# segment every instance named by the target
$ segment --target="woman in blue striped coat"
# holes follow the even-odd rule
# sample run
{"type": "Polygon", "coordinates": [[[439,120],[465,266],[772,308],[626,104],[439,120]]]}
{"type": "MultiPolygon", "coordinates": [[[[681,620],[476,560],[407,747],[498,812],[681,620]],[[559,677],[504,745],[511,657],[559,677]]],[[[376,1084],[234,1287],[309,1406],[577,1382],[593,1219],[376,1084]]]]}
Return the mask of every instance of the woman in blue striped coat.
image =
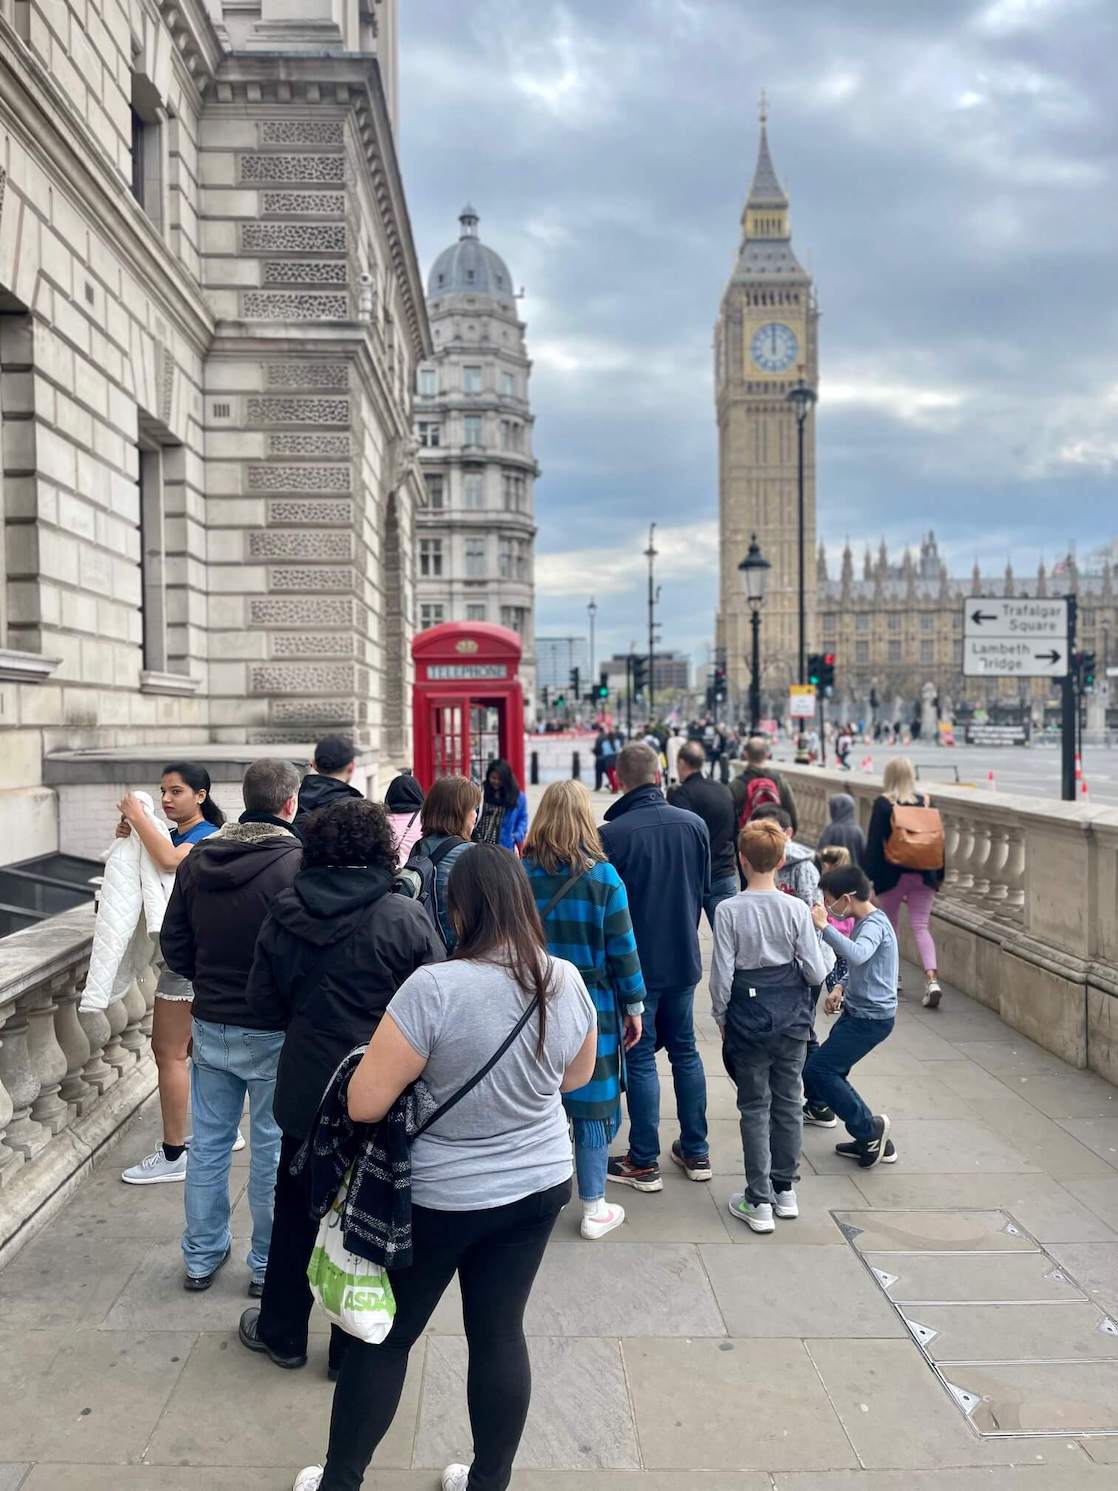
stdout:
{"type": "Polygon", "coordinates": [[[562,1096],[572,1126],[577,1179],[582,1209],[581,1235],[591,1241],[602,1237],[624,1222],[624,1208],[605,1202],[608,1147],[620,1127],[624,1053],[641,1038],[644,987],[625,888],[615,869],[607,861],[593,817],[590,794],[579,780],[553,782],[545,791],[523,847],[523,861],[541,917],[549,952],[577,965],[596,1008],[598,1019],[597,1063],[591,1080],[583,1087],[562,1096]]]}

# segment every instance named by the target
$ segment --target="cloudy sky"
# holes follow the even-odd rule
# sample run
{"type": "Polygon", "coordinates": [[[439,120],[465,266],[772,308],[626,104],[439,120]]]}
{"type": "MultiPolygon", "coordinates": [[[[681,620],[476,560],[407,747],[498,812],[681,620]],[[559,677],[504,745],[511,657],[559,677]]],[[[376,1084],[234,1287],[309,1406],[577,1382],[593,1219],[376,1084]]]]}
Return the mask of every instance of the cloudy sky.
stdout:
{"type": "Polygon", "coordinates": [[[583,630],[590,593],[599,600],[599,653],[642,634],[647,523],[659,523],[666,645],[695,650],[711,639],[716,593],[717,488],[710,349],[714,318],[738,248],[740,212],[756,160],[758,91],[768,90],[773,159],[792,200],[793,245],[815,277],[822,313],[818,439],[820,532],[836,556],[845,540],[902,545],[934,526],[954,570],[1031,568],[1076,544],[1081,558],[1118,533],[1118,112],[1113,105],[1118,9],[1111,0],[802,0],[794,7],[742,0],[404,0],[402,44],[402,158],[422,267],[457,236],[457,213],[467,197],[480,209],[482,238],[504,255],[525,293],[539,461],[537,573],[539,634],[583,630]]]}

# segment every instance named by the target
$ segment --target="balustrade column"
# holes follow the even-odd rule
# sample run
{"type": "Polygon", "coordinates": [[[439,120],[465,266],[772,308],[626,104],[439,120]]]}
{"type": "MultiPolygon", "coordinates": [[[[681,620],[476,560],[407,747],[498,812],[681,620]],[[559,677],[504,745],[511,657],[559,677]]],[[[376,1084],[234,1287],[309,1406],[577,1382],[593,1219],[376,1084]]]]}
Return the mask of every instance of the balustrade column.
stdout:
{"type": "Polygon", "coordinates": [[[957,860],[961,835],[960,820],[953,814],[943,814],[945,846],[945,876],[943,884],[943,891],[950,892],[956,888],[959,876],[959,866],[957,860]]]}
{"type": "Polygon", "coordinates": [[[104,1050],[111,1037],[111,1030],[105,1010],[89,1010],[83,1011],[79,1009],[79,1021],[89,1043],[90,1056],[83,1070],[84,1080],[101,1096],[116,1081],[119,1074],[116,1069],[107,1063],[104,1056],[104,1050]]]}
{"type": "Polygon", "coordinates": [[[4,1185],[13,1169],[17,1169],[22,1162],[22,1157],[7,1144],[7,1132],[13,1118],[14,1105],[4,1083],[3,1050],[5,1042],[4,1027],[7,1021],[16,1011],[13,1003],[0,1008],[0,1188],[4,1185]]]}
{"type": "Polygon", "coordinates": [[[136,1061],[142,1061],[148,1044],[141,1026],[148,1012],[143,992],[138,981],[134,981],[124,997],[123,1003],[127,1016],[127,1023],[121,1037],[121,1043],[136,1061]]]}
{"type": "Polygon", "coordinates": [[[130,1066],[135,1059],[133,1053],[129,1052],[122,1043],[121,1037],[127,1025],[129,1016],[123,998],[111,1001],[105,1012],[110,1028],[110,1037],[105,1047],[104,1054],[105,1060],[120,1073],[130,1066]]]}
{"type": "Polygon", "coordinates": [[[39,1080],[32,1062],[28,1040],[29,1032],[28,1020],[24,1010],[18,1003],[5,1024],[3,1045],[0,1049],[0,1085],[7,1089],[13,1108],[13,1115],[4,1137],[7,1144],[29,1160],[39,1153],[50,1140],[50,1132],[31,1117],[32,1107],[39,1095],[39,1080]]]}
{"type": "Polygon", "coordinates": [[[965,819],[960,829],[957,851],[958,870],[955,885],[956,889],[961,892],[968,892],[974,887],[973,857],[976,841],[975,826],[972,819],[965,819]]]}
{"type": "Polygon", "coordinates": [[[90,1059],[91,1053],[90,1042],[80,1021],[77,1008],[80,997],[80,987],[84,982],[84,973],[77,977],[70,977],[58,998],[55,1019],[55,1035],[66,1059],[66,1072],[60,1088],[61,1097],[68,1103],[73,1105],[79,1115],[86,1111],[95,1090],[83,1077],[83,1069],[90,1059]]]}
{"type": "Polygon", "coordinates": [[[1005,871],[1009,854],[1009,837],[1008,828],[994,823],[990,829],[991,845],[988,863],[989,883],[989,900],[999,907],[1006,902],[1008,894],[1008,886],[1005,879],[1005,871]]]}
{"type": "Polygon", "coordinates": [[[1021,829],[1012,829],[1009,834],[1009,846],[1005,874],[1007,889],[1007,909],[1013,913],[1015,917],[1022,917],[1025,903],[1026,837],[1021,829]]]}
{"type": "Polygon", "coordinates": [[[29,1054],[38,1085],[38,1093],[32,1106],[31,1117],[54,1135],[66,1126],[72,1115],[66,1102],[59,1095],[61,1084],[67,1073],[67,1059],[55,1036],[54,1018],[57,1005],[52,981],[34,991],[26,1000],[29,1023],[29,1054]]]}
{"type": "Polygon", "coordinates": [[[988,871],[991,851],[991,830],[988,822],[978,822],[975,827],[975,845],[972,858],[973,872],[973,900],[978,901],[983,899],[989,894],[990,882],[988,871]]]}

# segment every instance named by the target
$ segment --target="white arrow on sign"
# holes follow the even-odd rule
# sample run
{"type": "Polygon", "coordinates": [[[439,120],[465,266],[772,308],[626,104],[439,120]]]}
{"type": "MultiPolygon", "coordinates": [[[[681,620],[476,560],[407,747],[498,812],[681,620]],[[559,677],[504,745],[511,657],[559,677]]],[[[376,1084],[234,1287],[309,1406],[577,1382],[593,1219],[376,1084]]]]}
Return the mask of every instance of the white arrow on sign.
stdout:
{"type": "Polygon", "coordinates": [[[1065,677],[1068,671],[1067,650],[1062,637],[1056,642],[1046,639],[978,638],[971,636],[964,639],[963,654],[963,672],[965,676],[1065,677]]]}
{"type": "Polygon", "coordinates": [[[964,636],[969,637],[997,637],[1052,641],[1057,645],[1065,644],[1068,630],[1067,599],[999,597],[995,598],[970,597],[964,603],[964,636]]]}

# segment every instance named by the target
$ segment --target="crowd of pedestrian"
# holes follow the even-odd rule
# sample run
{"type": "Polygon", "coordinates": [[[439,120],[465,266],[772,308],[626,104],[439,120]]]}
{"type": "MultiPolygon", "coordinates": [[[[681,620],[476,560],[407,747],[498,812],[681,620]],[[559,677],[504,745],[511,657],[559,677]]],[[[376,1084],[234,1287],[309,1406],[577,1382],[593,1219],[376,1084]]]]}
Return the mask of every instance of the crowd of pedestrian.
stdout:
{"type": "Polygon", "coordinates": [[[864,835],[851,796],[836,793],[817,851],[799,842],[796,798],[758,738],[745,741],[745,770],[729,785],[720,768],[731,741],[710,720],[677,735],[626,743],[601,731],[595,764],[617,794],[598,826],[591,793],[576,779],[548,785],[529,824],[526,796],[507,761],[491,761],[481,782],[451,775],[424,788],[403,772],[375,804],[353,785],[357,752],[340,736],[320,741],[306,775],[283,759],[256,760],[242,778],[243,813],[226,824],[201,766],[174,762],[161,776],[162,827],[135,793],[122,799],[119,836],[136,836],[158,871],[175,878],[162,917],[153,1042],[159,1073],[163,1144],[122,1176],[131,1185],[184,1182],[183,1287],[205,1292],[231,1255],[229,1172],[246,1103],[249,1111],[249,1298],[238,1327],[241,1345],[287,1371],[304,1368],[324,1229],[336,1228],[363,1289],[391,1302],[388,1331],[372,1336],[333,1325],[326,1367],[336,1389],[325,1460],[299,1471],[293,1491],[356,1491],[399,1405],[410,1350],[454,1277],[461,1286],[474,1462],[445,1468],[443,1491],[505,1491],[532,1394],[522,1317],[553,1226],[577,1185],[580,1237],[595,1243],[626,1222],[610,1183],[650,1194],[663,1190],[659,1050],[667,1054],[678,1127],[666,1155],[694,1183],[711,1180],[706,1079],[694,1026],[703,915],[712,926],[711,1007],[739,1112],[745,1187],[730,1198],[730,1213],[758,1235],[794,1217],[804,1123],[849,1131],[835,1150],[863,1169],[898,1159],[887,1115],[871,1111],[850,1080],[852,1068],[893,1030],[899,985],[896,921],[904,904],[925,966],[925,1005],[940,1002],[928,913],[942,874],[942,831],[906,760],[891,762],[864,835]],[[819,999],[835,1022],[821,1044],[815,1034],[819,999]]]}

